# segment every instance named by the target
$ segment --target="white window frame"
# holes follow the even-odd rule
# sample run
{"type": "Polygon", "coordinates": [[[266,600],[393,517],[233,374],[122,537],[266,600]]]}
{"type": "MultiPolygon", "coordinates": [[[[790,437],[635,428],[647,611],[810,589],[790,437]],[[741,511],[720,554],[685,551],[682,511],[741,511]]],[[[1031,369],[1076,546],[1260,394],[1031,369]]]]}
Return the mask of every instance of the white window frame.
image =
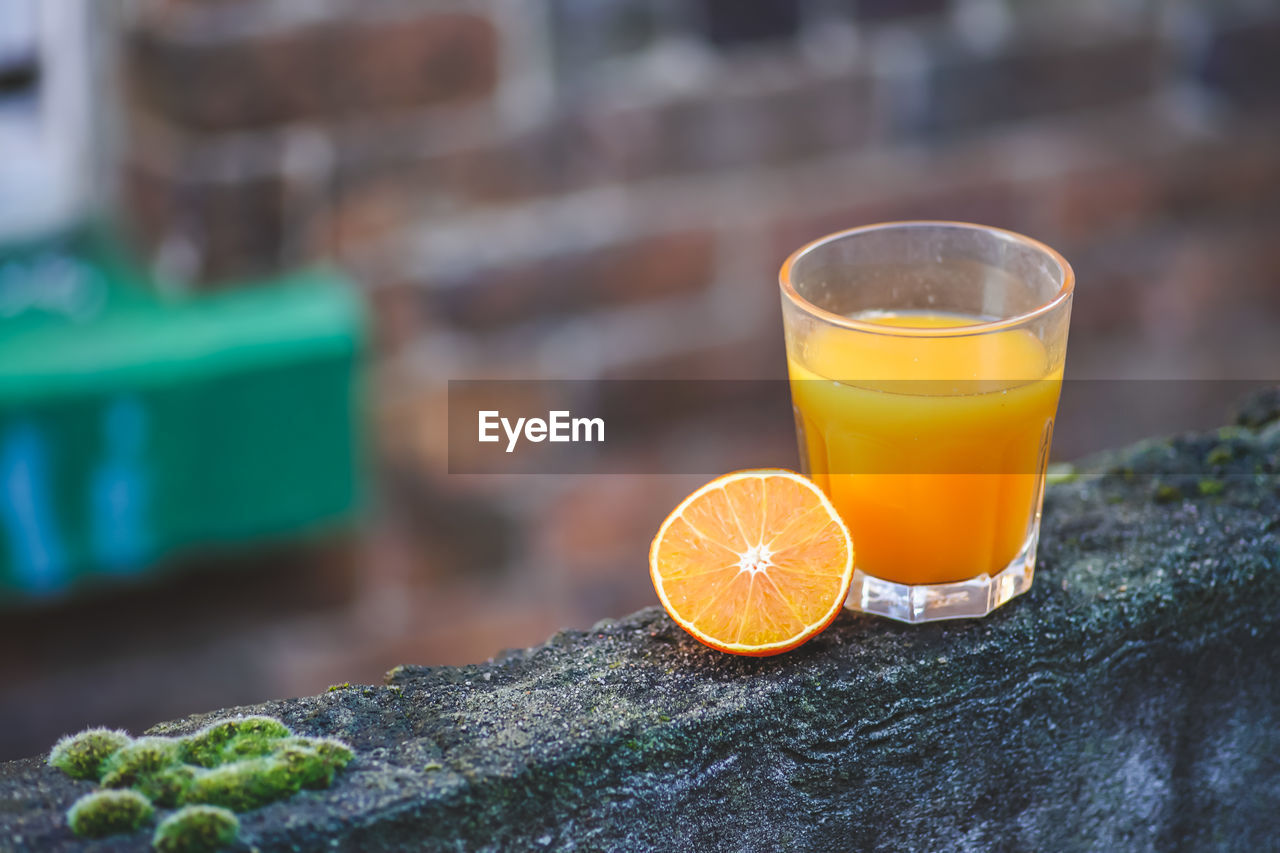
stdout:
{"type": "Polygon", "coordinates": [[[87,214],[94,192],[92,114],[94,83],[92,46],[90,42],[92,0],[0,0],[5,3],[30,3],[33,42],[39,66],[35,111],[0,109],[0,243],[19,241],[64,229],[87,214]]]}

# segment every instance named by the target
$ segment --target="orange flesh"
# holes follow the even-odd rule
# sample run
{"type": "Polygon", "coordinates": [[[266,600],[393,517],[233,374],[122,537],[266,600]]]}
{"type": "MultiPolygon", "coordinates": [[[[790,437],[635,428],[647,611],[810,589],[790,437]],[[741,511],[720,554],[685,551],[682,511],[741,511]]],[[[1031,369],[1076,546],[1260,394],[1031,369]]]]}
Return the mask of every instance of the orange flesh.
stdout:
{"type": "Polygon", "coordinates": [[[651,554],[651,572],[661,600],[674,619],[699,640],[721,650],[745,654],[772,654],[795,647],[825,627],[839,611],[851,578],[851,548],[845,527],[813,485],[793,472],[767,472],[730,474],[699,491],[674,512],[657,535],[651,554]]]}

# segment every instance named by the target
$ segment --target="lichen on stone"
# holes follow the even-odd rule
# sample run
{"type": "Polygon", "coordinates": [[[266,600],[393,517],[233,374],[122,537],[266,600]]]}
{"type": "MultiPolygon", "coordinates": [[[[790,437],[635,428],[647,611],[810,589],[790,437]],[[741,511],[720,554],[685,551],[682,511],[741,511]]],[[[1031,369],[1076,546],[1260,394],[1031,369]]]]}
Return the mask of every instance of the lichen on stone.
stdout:
{"type": "Polygon", "coordinates": [[[144,796],[132,790],[107,790],[93,792],[83,796],[72,805],[67,814],[68,826],[79,836],[98,838],[113,834],[132,832],[151,819],[155,811],[150,801],[144,796]]]}
{"type": "Polygon", "coordinates": [[[96,780],[100,778],[103,764],[118,751],[133,741],[126,732],[103,728],[91,728],[74,735],[63,736],[53,747],[47,760],[48,764],[61,770],[73,778],[85,780],[96,780]]]}
{"type": "Polygon", "coordinates": [[[233,812],[221,807],[205,805],[190,805],[165,818],[158,826],[152,840],[152,847],[161,853],[210,853],[233,844],[239,832],[239,820],[233,812]]]}

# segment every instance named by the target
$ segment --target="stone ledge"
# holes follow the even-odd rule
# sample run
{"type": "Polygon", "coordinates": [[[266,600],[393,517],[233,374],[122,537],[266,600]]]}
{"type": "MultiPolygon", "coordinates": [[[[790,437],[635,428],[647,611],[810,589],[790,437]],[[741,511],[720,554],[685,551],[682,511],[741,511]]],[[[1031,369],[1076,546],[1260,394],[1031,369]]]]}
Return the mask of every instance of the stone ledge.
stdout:
{"type": "MultiPolygon", "coordinates": [[[[381,685],[344,687],[328,694],[237,709],[277,715],[303,734],[340,736],[357,748],[357,758],[330,791],[310,792],[243,816],[242,843],[261,850],[774,849],[1262,849],[1273,843],[1280,821],[1280,423],[1253,416],[1249,426],[1135,446],[1096,461],[1093,472],[1048,490],[1038,576],[1031,592],[986,619],[910,627],[845,612],[827,632],[796,652],[769,659],[734,658],[700,647],[654,608],[476,666],[452,668],[399,667],[381,685]]],[[[20,850],[134,850],[146,844],[142,834],[85,844],[67,830],[62,813],[89,783],[75,782],[33,758],[0,765],[0,848],[20,850]]],[[[155,727],[157,733],[185,732],[230,712],[221,711],[155,727]]]]}

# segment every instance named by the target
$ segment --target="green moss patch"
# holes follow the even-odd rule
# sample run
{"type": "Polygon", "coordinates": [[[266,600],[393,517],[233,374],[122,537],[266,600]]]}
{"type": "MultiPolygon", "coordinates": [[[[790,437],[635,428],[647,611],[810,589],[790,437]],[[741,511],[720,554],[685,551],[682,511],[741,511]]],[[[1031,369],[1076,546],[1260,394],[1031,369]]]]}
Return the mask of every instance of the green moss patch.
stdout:
{"type": "Polygon", "coordinates": [[[292,770],[287,762],[272,755],[228,764],[200,773],[184,797],[186,803],[217,805],[239,812],[255,809],[272,802],[290,797],[302,788],[302,777],[292,770]]]}
{"type": "Polygon", "coordinates": [[[292,732],[279,720],[265,716],[249,716],[221,721],[205,728],[188,738],[188,759],[190,763],[208,768],[220,766],[230,760],[265,755],[271,752],[275,742],[292,736],[292,732]]]}
{"type": "Polygon", "coordinates": [[[139,778],[133,785],[133,789],[146,796],[156,805],[167,808],[175,808],[183,802],[199,771],[198,769],[185,764],[167,768],[139,778]]]}
{"type": "Polygon", "coordinates": [[[144,778],[181,764],[184,756],[184,744],[179,739],[162,737],[143,737],[127,744],[113,754],[103,765],[99,780],[105,787],[114,788],[130,787],[144,778]]]}
{"type": "Polygon", "coordinates": [[[211,853],[232,844],[239,832],[239,819],[234,812],[214,806],[185,806],[162,820],[151,840],[151,847],[163,853],[211,853]]]}
{"type": "Polygon", "coordinates": [[[76,834],[86,837],[98,838],[113,834],[133,832],[151,819],[154,813],[153,805],[145,796],[130,790],[107,790],[93,792],[83,796],[74,803],[67,814],[68,824],[76,834]]]}
{"type": "Polygon", "coordinates": [[[234,812],[227,809],[213,806],[198,805],[184,807],[163,820],[157,828],[152,841],[153,848],[161,853],[211,853],[233,843],[238,835],[239,821],[234,812]]]}
{"type": "Polygon", "coordinates": [[[292,771],[300,779],[303,789],[323,789],[330,785],[336,772],[346,767],[353,757],[353,751],[344,743],[332,738],[293,738],[284,744],[278,754],[280,758],[290,765],[292,771]]]}
{"type": "Polygon", "coordinates": [[[47,762],[75,779],[94,780],[100,779],[103,764],[117,752],[133,740],[126,732],[101,728],[95,728],[61,738],[52,749],[47,762]]]}
{"type": "Polygon", "coordinates": [[[68,823],[77,834],[94,837],[135,830],[153,816],[155,806],[181,809],[161,822],[152,841],[157,850],[215,850],[234,841],[239,824],[234,814],[290,797],[302,789],[325,789],[354,756],[350,747],[337,739],[299,737],[279,720],[265,716],[246,716],[219,721],[189,736],[131,738],[124,732],[96,728],[59,741],[49,756],[48,763],[79,779],[92,780],[109,789],[86,795],[68,811],[68,823]]]}

